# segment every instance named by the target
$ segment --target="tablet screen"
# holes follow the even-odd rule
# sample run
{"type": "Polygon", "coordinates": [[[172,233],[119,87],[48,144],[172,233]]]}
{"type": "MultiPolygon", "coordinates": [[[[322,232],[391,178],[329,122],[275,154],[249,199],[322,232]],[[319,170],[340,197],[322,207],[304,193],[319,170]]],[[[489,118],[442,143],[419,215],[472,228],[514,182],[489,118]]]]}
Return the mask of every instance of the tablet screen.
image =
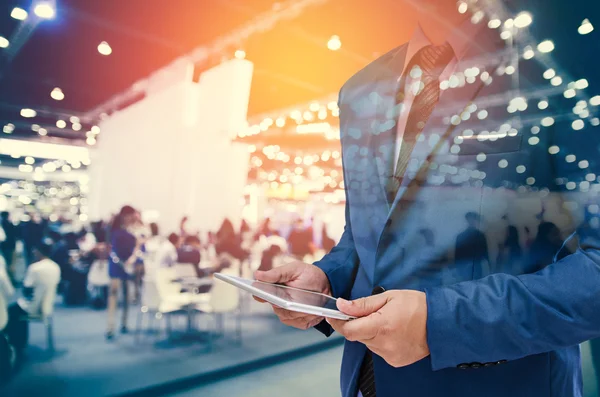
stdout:
{"type": "Polygon", "coordinates": [[[255,288],[290,302],[313,306],[337,311],[336,300],[333,298],[320,293],[302,290],[285,286],[261,282],[261,281],[248,280],[237,278],[238,281],[241,281],[255,288]]]}

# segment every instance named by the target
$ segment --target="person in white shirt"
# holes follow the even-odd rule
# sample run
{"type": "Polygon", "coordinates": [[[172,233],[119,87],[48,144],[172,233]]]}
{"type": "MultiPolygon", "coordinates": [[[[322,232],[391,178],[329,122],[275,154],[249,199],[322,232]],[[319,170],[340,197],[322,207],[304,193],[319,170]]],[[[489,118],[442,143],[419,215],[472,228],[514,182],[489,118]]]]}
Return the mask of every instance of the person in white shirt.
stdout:
{"type": "Polygon", "coordinates": [[[8,320],[8,304],[10,300],[14,294],[14,289],[12,284],[7,273],[6,264],[3,257],[0,255],[0,332],[4,329],[7,324],[8,320]]]}
{"type": "Polygon", "coordinates": [[[156,266],[161,267],[170,267],[177,263],[178,256],[177,251],[179,244],[179,237],[176,233],[171,233],[168,237],[168,239],[163,241],[157,250],[155,254],[155,262],[156,266]]]}
{"type": "Polygon", "coordinates": [[[14,304],[9,307],[8,312],[9,316],[6,328],[6,333],[10,342],[15,347],[18,357],[27,345],[28,337],[28,318],[33,317],[43,317],[51,314],[56,296],[56,291],[61,279],[61,273],[59,265],[49,258],[51,250],[50,246],[45,244],[41,244],[33,250],[34,257],[36,261],[28,267],[23,284],[25,291],[24,295],[28,296],[27,290],[32,290],[31,299],[21,298],[14,304]]]}

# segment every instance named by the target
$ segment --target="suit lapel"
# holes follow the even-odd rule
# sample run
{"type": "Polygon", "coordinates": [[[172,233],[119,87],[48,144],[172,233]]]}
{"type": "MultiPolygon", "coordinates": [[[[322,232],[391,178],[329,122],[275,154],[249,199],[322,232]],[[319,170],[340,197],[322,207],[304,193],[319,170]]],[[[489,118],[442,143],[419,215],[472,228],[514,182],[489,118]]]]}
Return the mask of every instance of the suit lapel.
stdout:
{"type": "MultiPolygon", "coordinates": [[[[416,186],[426,178],[429,165],[427,161],[437,154],[453,135],[456,130],[460,130],[461,115],[466,112],[467,107],[475,100],[485,85],[479,74],[474,82],[469,84],[465,82],[463,86],[442,91],[439,103],[426,123],[421,136],[416,143],[410,158],[412,162],[418,164],[418,169],[407,167],[400,187],[390,208],[390,217],[400,200],[412,201],[413,197],[407,194],[411,191],[417,192],[409,187],[416,186]]],[[[495,33],[495,37],[487,32],[483,36],[482,41],[484,45],[472,45],[457,66],[455,74],[476,67],[482,72],[486,70],[491,76],[503,59],[492,58],[501,44],[497,40],[499,36],[495,33]]]]}
{"type": "Polygon", "coordinates": [[[377,94],[377,104],[375,117],[370,124],[370,139],[368,144],[377,168],[377,175],[379,179],[380,194],[384,201],[387,202],[386,188],[387,180],[393,170],[394,153],[399,109],[396,105],[396,95],[398,88],[402,83],[399,79],[403,72],[407,49],[407,45],[403,45],[392,52],[390,57],[382,63],[380,72],[375,76],[373,93],[377,94]]]}

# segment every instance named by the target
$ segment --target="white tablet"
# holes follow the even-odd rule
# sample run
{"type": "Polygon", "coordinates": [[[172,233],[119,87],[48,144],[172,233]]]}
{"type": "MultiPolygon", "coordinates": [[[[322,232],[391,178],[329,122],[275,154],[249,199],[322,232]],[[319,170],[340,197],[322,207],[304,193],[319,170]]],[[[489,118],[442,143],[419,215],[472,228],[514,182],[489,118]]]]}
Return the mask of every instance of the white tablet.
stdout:
{"type": "Polygon", "coordinates": [[[336,299],[320,293],[274,284],[253,280],[245,279],[220,273],[215,273],[214,276],[219,279],[251,293],[253,295],[282,308],[292,311],[343,320],[350,320],[356,318],[338,311],[336,305],[336,299]]]}

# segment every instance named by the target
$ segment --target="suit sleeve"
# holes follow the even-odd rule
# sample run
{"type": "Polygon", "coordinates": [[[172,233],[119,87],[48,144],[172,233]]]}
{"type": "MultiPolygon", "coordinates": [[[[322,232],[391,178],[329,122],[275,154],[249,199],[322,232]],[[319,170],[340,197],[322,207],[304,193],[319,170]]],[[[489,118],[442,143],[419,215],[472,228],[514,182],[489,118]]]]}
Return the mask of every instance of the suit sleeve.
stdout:
{"type": "MultiPolygon", "coordinates": [[[[320,261],[313,263],[318,267],[324,271],[329,281],[333,297],[338,297],[349,298],[359,260],[355,247],[351,224],[347,180],[344,166],[344,186],[346,198],[345,211],[345,224],[344,231],[339,241],[330,252],[323,257],[320,261]]],[[[324,321],[315,327],[315,328],[328,336],[333,332],[332,328],[324,321]]],[[[342,160],[344,163],[344,157],[342,153],[342,160]]]]}
{"type": "MultiPolygon", "coordinates": [[[[576,345],[584,341],[600,336],[600,230],[596,222],[589,222],[589,218],[578,226],[571,237],[578,243],[575,252],[549,264],[538,272],[516,276],[505,274],[495,274],[476,281],[468,281],[448,286],[426,289],[428,312],[427,331],[433,371],[472,362],[486,363],[502,360],[513,360],[562,348],[576,345]]],[[[568,147],[568,142],[563,140],[559,144],[564,153],[577,153],[578,159],[589,158],[590,168],[583,169],[566,163],[563,156],[555,156],[551,163],[554,170],[552,174],[584,186],[586,178],[592,172],[599,173],[597,160],[589,157],[588,149],[568,147]]],[[[564,206],[573,220],[579,218],[573,211],[584,211],[583,207],[592,204],[597,208],[598,196],[592,193],[596,185],[578,192],[583,198],[578,206],[564,206]]],[[[574,143],[597,148],[598,138],[582,138],[574,143]]],[[[561,135],[568,139],[568,133],[561,135]]]]}

